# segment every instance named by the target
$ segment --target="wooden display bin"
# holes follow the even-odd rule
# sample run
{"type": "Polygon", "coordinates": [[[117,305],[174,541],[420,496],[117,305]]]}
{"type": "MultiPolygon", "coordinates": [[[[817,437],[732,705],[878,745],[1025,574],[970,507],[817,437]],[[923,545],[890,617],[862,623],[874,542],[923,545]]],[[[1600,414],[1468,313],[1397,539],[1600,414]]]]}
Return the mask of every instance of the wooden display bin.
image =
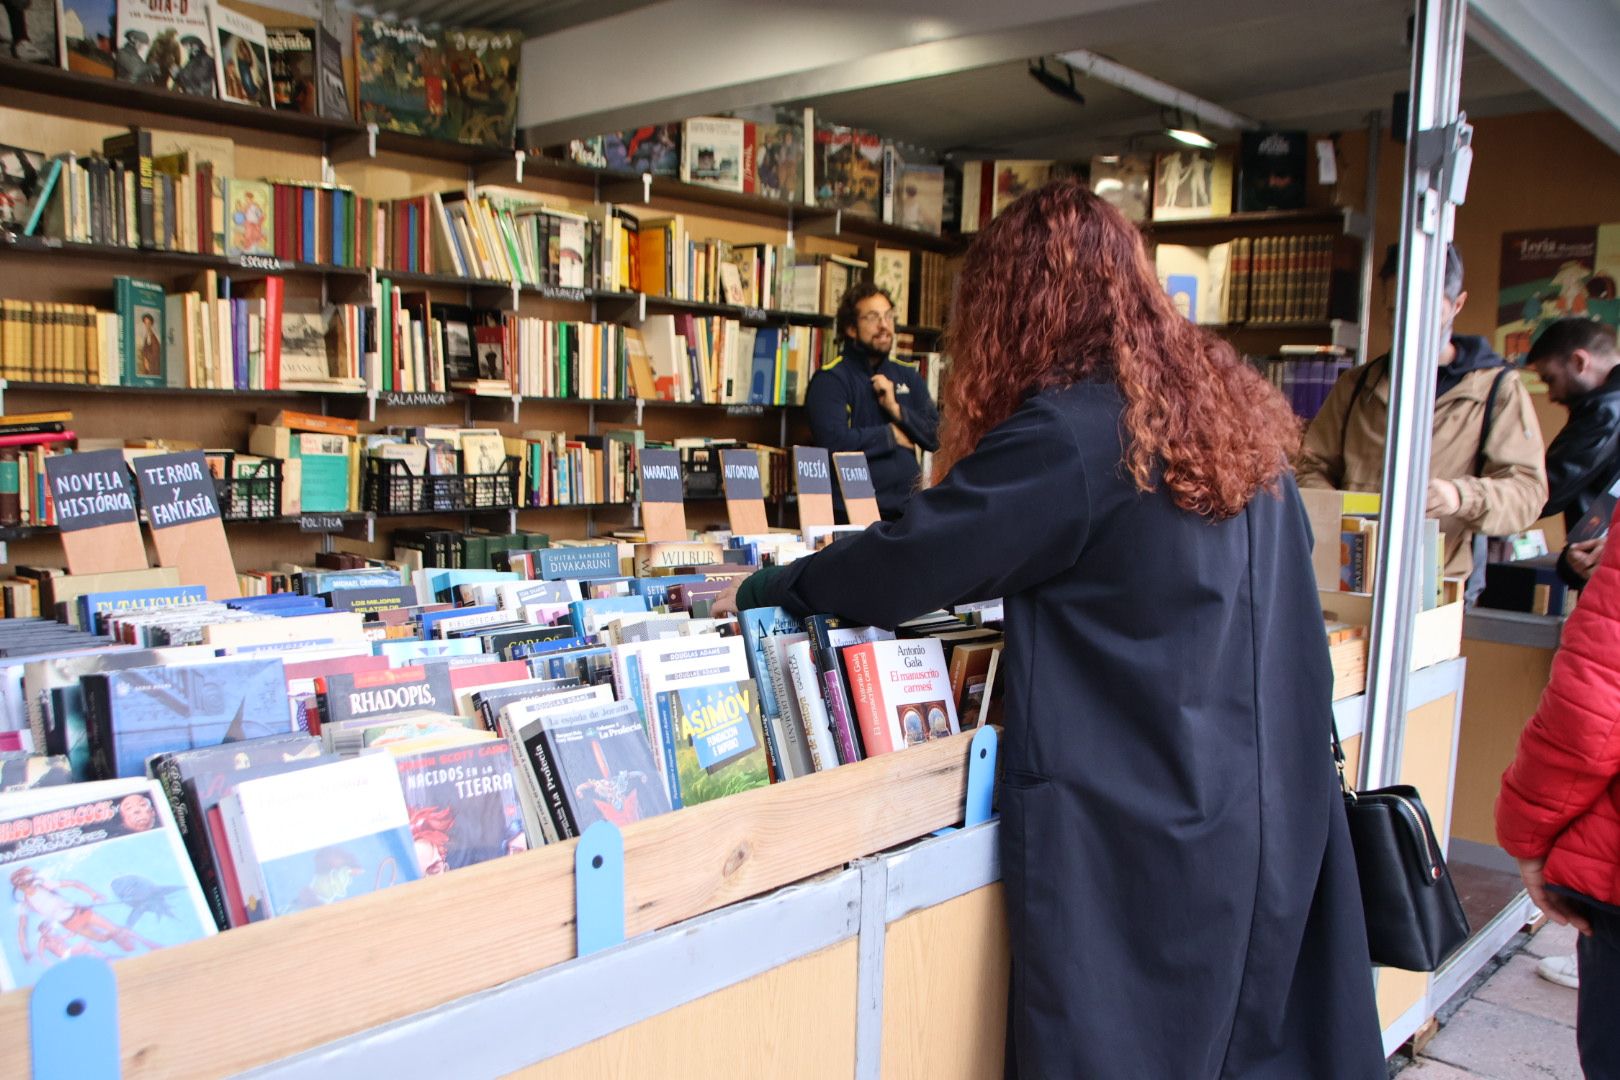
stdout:
{"type": "MultiPolygon", "coordinates": [[[[1447,578],[1442,585],[1442,605],[1417,613],[1414,627],[1411,668],[1414,672],[1460,655],[1464,612],[1464,580],[1447,578]]],[[[1330,647],[1335,679],[1333,698],[1339,700],[1365,691],[1369,638],[1365,637],[1338,643],[1330,647]]],[[[1366,594],[1319,590],[1324,619],[1370,628],[1372,615],[1372,596],[1366,594]]]]}

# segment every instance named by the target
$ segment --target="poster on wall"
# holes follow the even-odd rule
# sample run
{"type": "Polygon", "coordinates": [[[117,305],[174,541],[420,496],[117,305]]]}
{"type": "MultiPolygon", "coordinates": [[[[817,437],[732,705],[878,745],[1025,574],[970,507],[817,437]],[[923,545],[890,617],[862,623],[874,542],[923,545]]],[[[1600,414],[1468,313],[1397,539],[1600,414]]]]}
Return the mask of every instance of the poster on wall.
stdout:
{"type": "Polygon", "coordinates": [[[1593,318],[1619,328],[1620,324],[1620,222],[1601,225],[1523,231],[1503,234],[1495,341],[1496,350],[1511,362],[1522,361],[1539,331],[1553,321],[1572,316],[1593,318]]]}

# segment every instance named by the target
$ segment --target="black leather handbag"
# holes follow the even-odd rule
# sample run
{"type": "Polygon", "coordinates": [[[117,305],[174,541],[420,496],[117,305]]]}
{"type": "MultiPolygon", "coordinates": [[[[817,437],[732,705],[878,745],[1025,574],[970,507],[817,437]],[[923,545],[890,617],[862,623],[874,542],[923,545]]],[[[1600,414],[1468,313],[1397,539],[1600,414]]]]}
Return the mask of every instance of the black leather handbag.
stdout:
{"type": "Polygon", "coordinates": [[[1371,958],[1374,964],[1420,972],[1434,972],[1470,938],[1470,930],[1427,812],[1415,787],[1400,785],[1364,792],[1353,791],[1344,778],[1344,752],[1335,731],[1333,742],[1359,878],[1371,958]]]}

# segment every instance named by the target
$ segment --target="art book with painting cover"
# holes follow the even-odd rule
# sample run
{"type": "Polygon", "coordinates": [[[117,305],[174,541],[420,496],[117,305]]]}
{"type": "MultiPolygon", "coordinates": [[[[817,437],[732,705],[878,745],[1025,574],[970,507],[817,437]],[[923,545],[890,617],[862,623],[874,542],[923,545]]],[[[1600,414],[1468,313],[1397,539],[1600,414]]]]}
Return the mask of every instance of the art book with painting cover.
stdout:
{"type": "Polygon", "coordinates": [[[814,198],[805,200],[819,206],[841,208],[863,217],[879,220],[881,216],[882,174],[882,141],[877,135],[845,127],[817,124],[814,133],[813,162],[814,198]]]}
{"type": "Polygon", "coordinates": [[[410,829],[409,815],[392,755],[377,753],[243,782],[218,806],[244,911],[249,922],[319,907],[422,877],[410,829]]]}
{"type": "Polygon", "coordinates": [[[441,32],[442,64],[448,84],[444,137],[473,145],[511,147],[514,142],[519,84],[519,62],[523,36],[520,31],[476,28],[447,28],[441,32]]]}
{"type": "Polygon", "coordinates": [[[292,722],[281,659],[256,657],[177,667],[148,667],[89,674],[83,678],[92,774],[101,780],[142,775],[152,755],[291,732],[292,722]]]}
{"type": "Polygon", "coordinates": [[[9,887],[0,892],[0,917],[9,929],[0,939],[0,991],[29,986],[56,963],[71,956],[90,956],[110,961],[210,936],[216,929],[157,783],[140,779],[82,784],[0,795],[0,868],[9,887]]]}
{"type": "Polygon", "coordinates": [[[933,637],[869,642],[842,649],[848,676],[850,697],[858,720],[866,756],[871,757],[959,733],[957,712],[941,642],[933,637]]]}
{"type": "Polygon", "coordinates": [[[9,0],[5,6],[9,17],[0,27],[0,56],[27,63],[54,65],[58,62],[58,21],[61,15],[61,5],[57,0],[9,0]]]}
{"type": "Polygon", "coordinates": [[[744,191],[745,134],[747,125],[740,119],[705,117],[686,120],[682,129],[680,179],[686,182],[737,192],[744,191]]]}
{"type": "Polygon", "coordinates": [[[276,108],[311,114],[316,113],[317,93],[317,32],[312,27],[267,27],[266,32],[270,61],[272,85],[276,108]]]}
{"type": "Polygon", "coordinates": [[[216,54],[220,96],[230,101],[267,108],[274,107],[268,44],[264,24],[217,3],[208,6],[216,54]]]}
{"type": "Polygon", "coordinates": [[[528,849],[529,843],[523,819],[516,768],[510,744],[486,735],[484,740],[424,748],[417,739],[391,746],[405,797],[418,868],[427,877],[528,849]]]}
{"type": "Polygon", "coordinates": [[[760,712],[757,689],[752,678],[738,681],[697,685],[665,691],[657,695],[659,733],[665,745],[665,764],[675,807],[698,804],[770,784],[771,774],[760,712]]]}
{"type": "Polygon", "coordinates": [[[114,54],[116,46],[115,25],[117,13],[117,0],[61,0],[60,28],[63,48],[62,65],[68,71],[108,78],[115,76],[114,54]]]}

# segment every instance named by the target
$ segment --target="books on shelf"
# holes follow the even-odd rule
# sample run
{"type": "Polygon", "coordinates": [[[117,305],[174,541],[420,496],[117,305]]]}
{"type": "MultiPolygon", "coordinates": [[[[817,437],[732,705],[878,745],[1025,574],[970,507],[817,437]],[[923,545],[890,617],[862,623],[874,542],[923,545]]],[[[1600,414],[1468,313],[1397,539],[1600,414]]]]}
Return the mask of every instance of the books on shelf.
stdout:
{"type": "Polygon", "coordinates": [[[981,160],[965,162],[962,168],[963,177],[960,228],[962,232],[975,232],[981,229],[1017,198],[1044,185],[1059,173],[1056,163],[1049,161],[1011,160],[981,160]]]}
{"type": "Polygon", "coordinates": [[[813,137],[813,161],[814,205],[842,209],[854,215],[879,221],[884,220],[882,214],[883,144],[876,134],[817,121],[813,137]]]}
{"type": "Polygon", "coordinates": [[[1237,205],[1235,209],[1240,212],[1302,209],[1305,205],[1308,146],[1308,134],[1302,131],[1255,130],[1241,132],[1237,205]]]}
{"type": "Polygon", "coordinates": [[[1152,155],[1140,153],[1098,155],[1091,159],[1089,181],[1090,190],[1122,212],[1128,220],[1139,223],[1147,221],[1151,210],[1150,196],[1154,170],[1154,161],[1152,155]]]}

